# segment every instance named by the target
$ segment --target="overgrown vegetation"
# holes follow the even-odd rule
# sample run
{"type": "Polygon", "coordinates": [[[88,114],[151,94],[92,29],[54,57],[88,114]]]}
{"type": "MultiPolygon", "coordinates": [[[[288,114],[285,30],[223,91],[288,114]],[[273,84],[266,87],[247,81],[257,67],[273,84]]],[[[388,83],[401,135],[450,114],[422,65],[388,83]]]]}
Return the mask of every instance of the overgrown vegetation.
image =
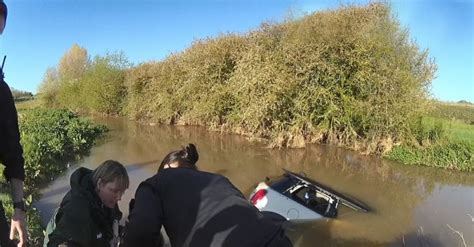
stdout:
{"type": "MultiPolygon", "coordinates": [[[[257,139],[266,140],[272,147],[301,147],[308,143],[326,143],[338,145],[368,153],[387,155],[394,146],[412,147],[419,151],[440,146],[447,147],[438,127],[425,133],[420,124],[421,118],[429,112],[429,88],[436,71],[436,65],[426,50],[421,50],[392,14],[389,5],[382,3],[372,3],[364,6],[346,6],[276,23],[264,23],[257,29],[244,34],[227,34],[195,41],[189,48],[179,53],[172,54],[163,60],[144,63],[131,67],[122,54],[110,54],[90,60],[85,49],[75,45],[66,53],[57,66],[46,73],[40,92],[44,103],[48,106],[68,107],[75,110],[114,115],[120,114],[136,120],[169,124],[203,125],[215,130],[238,133],[257,139]]],[[[419,159],[412,163],[431,165],[429,161],[419,159]]],[[[436,165],[446,167],[452,165],[436,165]]]]}
{"type": "Polygon", "coordinates": [[[22,145],[24,150],[25,166],[25,171],[29,175],[25,183],[27,188],[34,188],[47,181],[62,172],[66,167],[66,161],[76,158],[87,153],[93,145],[94,141],[99,135],[105,131],[105,126],[95,126],[89,121],[79,117],[73,112],[66,110],[33,109],[23,111],[20,115],[20,128],[22,145]]]}
{"type": "Polygon", "coordinates": [[[123,54],[119,53],[108,54],[104,56],[97,56],[93,59],[89,58],[87,50],[77,45],[73,45],[71,49],[63,56],[57,67],[49,68],[39,89],[39,96],[45,106],[52,107],[67,107],[75,111],[83,111],[113,115],[121,112],[126,92],[123,84],[126,72],[125,70],[129,65],[123,54]]]}
{"type": "Polygon", "coordinates": [[[392,17],[388,6],[381,4],[372,4],[365,7],[345,7],[337,10],[317,13],[300,19],[277,24],[263,24],[260,29],[244,35],[226,35],[218,38],[197,41],[183,53],[172,55],[162,62],[138,66],[129,73],[127,84],[131,93],[129,99],[135,107],[128,108],[132,117],[165,123],[180,123],[205,125],[269,140],[273,146],[302,146],[306,143],[323,142],[343,145],[369,153],[386,151],[394,141],[405,138],[409,131],[409,122],[424,110],[427,88],[435,70],[435,65],[427,57],[427,51],[419,51],[418,47],[410,41],[407,34],[392,17]]]}
{"type": "MultiPolygon", "coordinates": [[[[96,139],[106,130],[104,126],[93,125],[90,121],[80,118],[75,114],[67,110],[56,110],[35,109],[22,111],[19,116],[20,123],[21,141],[24,152],[26,178],[25,183],[25,193],[28,199],[28,205],[39,198],[39,194],[38,188],[43,184],[50,181],[66,169],[68,161],[76,158],[88,152],[96,139]]],[[[43,233],[38,213],[35,209],[28,210],[28,221],[30,241],[29,246],[40,246],[43,239],[43,233]]],[[[9,194],[9,187],[3,179],[0,193],[3,194],[5,208],[10,219],[13,208],[9,197],[4,194],[9,194]]]]}
{"type": "Polygon", "coordinates": [[[387,155],[388,158],[399,161],[405,164],[421,164],[430,166],[471,172],[474,171],[474,124],[474,106],[462,104],[448,104],[440,102],[434,102],[433,108],[426,117],[420,118],[412,128],[413,132],[413,140],[396,147],[387,155]]]}

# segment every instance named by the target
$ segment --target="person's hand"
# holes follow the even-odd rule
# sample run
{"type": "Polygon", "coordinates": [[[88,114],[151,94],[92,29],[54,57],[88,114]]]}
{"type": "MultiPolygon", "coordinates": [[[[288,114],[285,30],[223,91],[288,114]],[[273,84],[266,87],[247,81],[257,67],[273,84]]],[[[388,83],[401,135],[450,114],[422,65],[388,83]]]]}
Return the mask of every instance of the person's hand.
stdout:
{"type": "Polygon", "coordinates": [[[17,232],[19,236],[19,243],[16,245],[19,247],[25,247],[26,245],[27,240],[26,219],[26,212],[20,209],[16,208],[15,207],[11,222],[10,239],[13,240],[17,232]]]}

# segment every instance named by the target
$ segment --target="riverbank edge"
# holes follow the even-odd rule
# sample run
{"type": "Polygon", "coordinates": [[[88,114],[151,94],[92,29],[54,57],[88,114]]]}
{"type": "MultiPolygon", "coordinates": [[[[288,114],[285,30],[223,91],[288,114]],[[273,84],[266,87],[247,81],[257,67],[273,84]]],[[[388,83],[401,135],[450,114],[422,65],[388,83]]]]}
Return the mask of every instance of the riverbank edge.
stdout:
{"type": "MultiPolygon", "coordinates": [[[[347,143],[338,141],[337,136],[328,136],[328,134],[321,132],[317,134],[305,136],[301,135],[293,135],[289,133],[282,133],[280,138],[287,145],[275,145],[270,138],[256,137],[254,134],[247,132],[241,128],[232,128],[225,125],[208,125],[190,122],[180,119],[173,123],[166,124],[144,119],[133,119],[123,115],[131,121],[135,121],[143,125],[154,126],[160,125],[167,126],[197,126],[205,128],[209,131],[216,132],[222,134],[233,134],[243,136],[250,142],[256,142],[264,144],[268,148],[303,148],[307,145],[318,144],[325,144],[353,151],[365,156],[373,156],[397,162],[404,165],[413,166],[424,166],[442,169],[464,172],[474,172],[474,148],[472,144],[462,141],[453,140],[446,138],[426,146],[418,145],[411,145],[406,142],[396,142],[390,138],[386,138],[373,143],[367,144],[364,140],[353,142],[349,146],[347,143]]],[[[121,116],[106,116],[115,118],[121,116]]]]}

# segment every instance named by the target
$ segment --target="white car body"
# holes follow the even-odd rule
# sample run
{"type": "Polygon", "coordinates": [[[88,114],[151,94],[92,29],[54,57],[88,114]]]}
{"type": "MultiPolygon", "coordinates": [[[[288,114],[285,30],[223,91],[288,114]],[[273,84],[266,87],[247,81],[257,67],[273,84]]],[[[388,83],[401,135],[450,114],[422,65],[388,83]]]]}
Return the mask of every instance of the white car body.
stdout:
{"type": "Polygon", "coordinates": [[[250,202],[263,213],[275,218],[284,219],[295,223],[304,222],[337,217],[337,210],[340,203],[355,210],[365,212],[369,211],[368,207],[362,203],[350,198],[319,183],[311,180],[301,175],[285,170],[284,176],[273,181],[260,182],[250,197],[250,202]]]}

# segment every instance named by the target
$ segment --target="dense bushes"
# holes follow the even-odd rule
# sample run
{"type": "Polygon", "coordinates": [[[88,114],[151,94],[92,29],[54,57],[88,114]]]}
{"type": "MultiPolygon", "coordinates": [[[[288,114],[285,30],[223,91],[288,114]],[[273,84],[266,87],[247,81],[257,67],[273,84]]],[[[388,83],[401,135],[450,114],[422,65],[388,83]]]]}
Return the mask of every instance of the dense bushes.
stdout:
{"type": "Polygon", "coordinates": [[[27,177],[25,183],[27,188],[34,188],[46,180],[52,179],[56,175],[65,170],[68,159],[73,159],[77,156],[85,154],[89,151],[93,144],[95,139],[105,130],[105,126],[94,126],[91,122],[78,117],[77,115],[67,110],[55,110],[35,109],[22,111],[20,115],[20,129],[22,145],[24,150],[25,166],[27,177]]]}
{"type": "Polygon", "coordinates": [[[435,71],[435,65],[427,57],[427,51],[420,51],[391,15],[389,7],[382,4],[373,4],[363,7],[346,7],[331,11],[317,13],[300,19],[278,24],[264,24],[257,30],[244,35],[226,35],[218,38],[198,41],[182,53],[173,55],[161,62],[142,65],[133,69],[128,84],[131,91],[148,97],[128,97],[139,109],[129,109],[130,116],[140,119],[144,118],[165,123],[176,122],[217,126],[223,129],[269,139],[275,146],[300,146],[307,142],[320,141],[345,145],[370,152],[383,152],[395,141],[399,141],[410,134],[410,122],[423,112],[429,84],[435,71]],[[137,75],[146,75],[137,80],[137,75]]]}
{"type": "Polygon", "coordinates": [[[130,69],[120,56],[101,58],[95,58],[106,62],[87,62],[85,71],[73,73],[81,77],[65,76],[72,70],[62,69],[66,64],[75,64],[82,68],[85,52],[73,52],[81,47],[74,46],[65,55],[56,69],[60,75],[45,74],[45,84],[53,84],[51,78],[57,78],[57,86],[43,93],[47,103],[51,94],[56,94],[53,101],[70,108],[109,114],[121,113],[135,119],[165,123],[205,125],[215,129],[235,132],[269,140],[273,146],[301,146],[309,142],[322,142],[340,144],[369,153],[382,153],[390,149],[393,143],[405,140],[411,135],[410,125],[425,109],[429,86],[437,67],[428,57],[427,51],[421,51],[392,15],[387,4],[376,3],[365,6],[349,6],[317,13],[277,24],[262,24],[259,29],[243,34],[229,34],[197,41],[183,52],[171,55],[162,61],[144,63],[130,69]],[[67,63],[63,61],[80,61],[67,63]]]}
{"type": "MultiPolygon", "coordinates": [[[[373,3],[363,6],[348,6],[316,13],[280,23],[264,23],[258,29],[242,34],[227,34],[195,41],[187,50],[170,55],[162,61],[147,62],[131,67],[122,54],[110,54],[90,60],[85,49],[75,45],[63,57],[57,67],[47,70],[40,95],[47,106],[67,107],[75,110],[114,115],[121,114],[136,120],[170,124],[203,125],[215,130],[237,133],[268,141],[271,146],[284,147],[299,147],[316,142],[340,145],[366,153],[382,154],[405,163],[417,163],[452,168],[455,161],[450,160],[440,164],[427,159],[409,158],[408,150],[430,151],[437,160],[440,147],[451,150],[461,144],[469,155],[459,161],[461,167],[472,167],[472,147],[450,138],[451,132],[442,124],[428,126],[422,123],[423,117],[433,112],[429,98],[429,88],[437,67],[426,50],[421,50],[411,39],[407,30],[400,26],[387,4],[373,3]],[[388,152],[396,147],[393,153],[388,152]]],[[[472,115],[472,110],[462,112],[462,118],[472,115]]]]}

